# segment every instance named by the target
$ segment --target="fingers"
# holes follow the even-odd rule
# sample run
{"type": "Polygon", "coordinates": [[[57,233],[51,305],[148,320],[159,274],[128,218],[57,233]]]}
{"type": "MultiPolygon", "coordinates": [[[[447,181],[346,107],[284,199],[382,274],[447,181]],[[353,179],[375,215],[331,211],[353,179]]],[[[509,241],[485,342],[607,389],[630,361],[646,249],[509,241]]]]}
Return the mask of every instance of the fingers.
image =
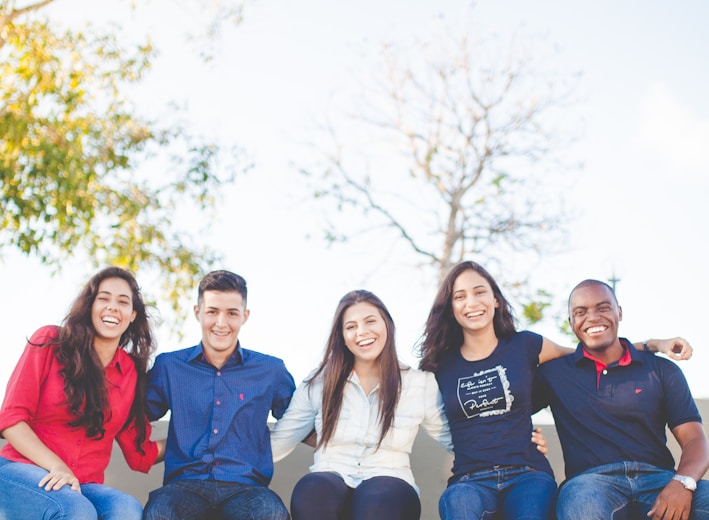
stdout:
{"type": "Polygon", "coordinates": [[[70,486],[73,491],[81,492],[79,480],[70,472],[60,471],[56,471],[52,470],[38,482],[38,487],[42,487],[47,491],[62,489],[61,488],[66,485],[70,486]]]}
{"type": "Polygon", "coordinates": [[[548,451],[546,439],[542,433],[540,428],[538,427],[533,430],[532,435],[532,442],[537,445],[537,450],[546,455],[548,451]]]}
{"type": "Polygon", "coordinates": [[[693,349],[689,343],[684,338],[678,337],[674,339],[674,345],[672,351],[671,357],[675,359],[684,360],[690,359],[693,353],[693,349]]]}

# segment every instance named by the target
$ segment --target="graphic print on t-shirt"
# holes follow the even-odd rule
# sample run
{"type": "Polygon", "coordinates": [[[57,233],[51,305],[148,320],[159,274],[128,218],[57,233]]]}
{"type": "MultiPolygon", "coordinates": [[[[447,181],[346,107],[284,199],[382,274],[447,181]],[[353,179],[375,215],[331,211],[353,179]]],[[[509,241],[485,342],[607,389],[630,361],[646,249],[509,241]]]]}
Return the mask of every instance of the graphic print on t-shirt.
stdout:
{"type": "Polygon", "coordinates": [[[467,418],[504,414],[510,411],[514,397],[510,392],[510,384],[506,374],[506,368],[498,364],[498,366],[475,373],[471,376],[459,378],[457,392],[460,405],[467,418]]]}

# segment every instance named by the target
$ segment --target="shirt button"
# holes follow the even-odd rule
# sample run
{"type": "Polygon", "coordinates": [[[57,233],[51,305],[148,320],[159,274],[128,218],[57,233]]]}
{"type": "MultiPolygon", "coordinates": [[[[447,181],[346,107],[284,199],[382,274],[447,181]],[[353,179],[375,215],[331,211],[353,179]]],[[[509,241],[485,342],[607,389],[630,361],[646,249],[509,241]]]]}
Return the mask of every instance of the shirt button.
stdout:
{"type": "Polygon", "coordinates": [[[214,465],[217,466],[221,465],[220,464],[220,463],[219,461],[215,461],[214,465]]]}
{"type": "Polygon", "coordinates": [[[603,375],[607,375],[608,371],[607,373],[607,370],[603,370],[603,375]]]}
{"type": "Polygon", "coordinates": [[[218,433],[218,429],[215,428],[213,431],[214,434],[217,434],[218,433]]]}
{"type": "Polygon", "coordinates": [[[221,403],[221,402],[220,400],[216,400],[216,404],[218,407],[221,403]]]}
{"type": "Polygon", "coordinates": [[[221,376],[221,371],[217,371],[216,375],[219,376],[221,376]]]}

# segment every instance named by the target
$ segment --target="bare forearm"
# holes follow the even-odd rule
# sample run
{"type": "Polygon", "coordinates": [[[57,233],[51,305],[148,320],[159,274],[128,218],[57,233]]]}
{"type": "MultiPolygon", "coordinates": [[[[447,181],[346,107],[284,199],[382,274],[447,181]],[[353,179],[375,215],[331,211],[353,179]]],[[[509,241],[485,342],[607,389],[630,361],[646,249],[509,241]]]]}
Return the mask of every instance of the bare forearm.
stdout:
{"type": "Polygon", "coordinates": [[[40,440],[32,429],[26,422],[22,421],[2,431],[2,435],[18,452],[38,466],[50,471],[54,468],[62,466],[66,467],[65,463],[51,450],[40,440]]]}

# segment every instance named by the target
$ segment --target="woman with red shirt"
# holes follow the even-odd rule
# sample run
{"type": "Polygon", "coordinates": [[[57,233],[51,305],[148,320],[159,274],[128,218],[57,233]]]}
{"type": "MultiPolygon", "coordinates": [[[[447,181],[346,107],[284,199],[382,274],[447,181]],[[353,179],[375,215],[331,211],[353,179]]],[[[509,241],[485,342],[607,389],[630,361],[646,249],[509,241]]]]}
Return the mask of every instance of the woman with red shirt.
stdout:
{"type": "Polygon", "coordinates": [[[86,285],[73,304],[61,327],[45,326],[36,331],[29,341],[9,381],[0,414],[0,434],[8,441],[0,452],[0,518],[9,520],[35,518],[72,519],[114,519],[129,520],[142,518],[142,506],[134,497],[104,485],[104,472],[109,462],[114,438],[118,443],[130,467],[146,473],[164,454],[164,441],[150,441],[150,425],[145,414],[145,392],[148,361],[155,348],[145,306],[136,280],[130,271],[111,266],[96,274],[86,285]]]}

